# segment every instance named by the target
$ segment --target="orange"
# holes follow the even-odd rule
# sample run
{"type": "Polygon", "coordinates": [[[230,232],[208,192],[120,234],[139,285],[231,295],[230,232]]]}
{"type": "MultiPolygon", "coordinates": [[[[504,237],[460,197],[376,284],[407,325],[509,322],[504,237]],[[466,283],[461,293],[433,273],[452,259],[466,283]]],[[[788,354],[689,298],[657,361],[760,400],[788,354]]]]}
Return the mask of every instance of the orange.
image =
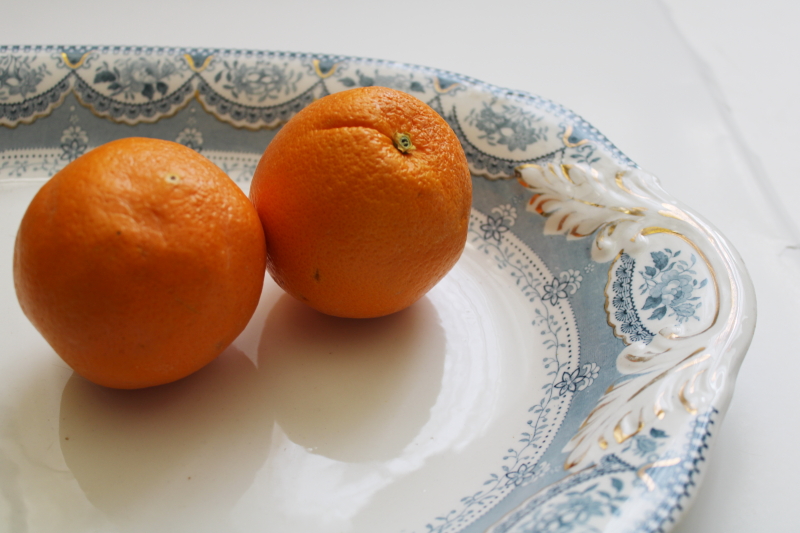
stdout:
{"type": "Polygon", "coordinates": [[[100,385],[127,389],[159,385],[182,378],[209,363],[229,345],[245,327],[259,300],[265,272],[266,251],[259,219],[249,199],[223,171],[195,151],[176,143],[146,138],[128,138],[108,143],[87,153],[60,170],[36,194],[24,216],[17,234],[14,255],[14,283],[22,310],[51,346],[77,373],[100,385]]]}
{"type": "Polygon", "coordinates": [[[267,147],[254,174],[250,196],[260,216],[266,236],[269,272],[278,284],[290,294],[318,310],[333,316],[360,318],[382,316],[407,308],[436,284],[456,263],[465,246],[471,202],[471,179],[464,151],[452,129],[430,106],[405,93],[379,86],[349,90],[325,96],[302,110],[281,129],[267,147]]]}

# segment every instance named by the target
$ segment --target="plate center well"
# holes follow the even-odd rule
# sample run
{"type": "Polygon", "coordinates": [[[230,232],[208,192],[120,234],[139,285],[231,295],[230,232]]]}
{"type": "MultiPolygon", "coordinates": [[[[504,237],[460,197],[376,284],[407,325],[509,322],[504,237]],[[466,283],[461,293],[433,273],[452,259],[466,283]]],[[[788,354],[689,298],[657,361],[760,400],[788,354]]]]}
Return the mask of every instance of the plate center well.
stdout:
{"type": "MultiPolygon", "coordinates": [[[[139,391],[115,391],[97,387],[74,375],[65,381],[53,440],[59,442],[65,467],[76,482],[63,484],[49,497],[96,511],[98,523],[108,520],[123,528],[182,526],[201,531],[237,527],[243,531],[266,520],[280,531],[425,531],[428,523],[443,532],[460,530],[518,485],[531,482],[548,466],[538,461],[565,416],[571,394],[561,394],[555,369],[578,365],[578,344],[566,337],[575,328],[568,301],[543,301],[543,285],[553,279],[537,256],[508,231],[498,240],[481,230],[488,218],[475,211],[465,253],[451,273],[416,305],[392,316],[366,321],[326,317],[292,300],[268,278],[259,308],[245,331],[219,359],[196,374],[170,385],[139,391]],[[481,490],[488,499],[463,500],[481,490]],[[435,519],[449,515],[446,525],[435,519]]],[[[8,366],[23,385],[49,366],[41,357],[8,366]]],[[[30,186],[3,193],[17,206],[26,205],[38,187],[30,186]]],[[[26,420],[51,416],[32,404],[17,413],[26,420]]],[[[39,352],[44,343],[16,336],[39,352]]],[[[14,235],[3,235],[3,246],[11,250],[14,235]]],[[[13,286],[3,293],[13,298],[13,286]]]]}

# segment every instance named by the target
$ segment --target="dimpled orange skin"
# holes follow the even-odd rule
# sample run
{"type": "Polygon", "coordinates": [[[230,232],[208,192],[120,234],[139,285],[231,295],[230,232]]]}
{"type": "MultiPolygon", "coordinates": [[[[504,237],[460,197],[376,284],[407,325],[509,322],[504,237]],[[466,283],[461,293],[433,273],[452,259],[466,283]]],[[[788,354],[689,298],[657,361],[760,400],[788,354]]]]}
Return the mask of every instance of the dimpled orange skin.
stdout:
{"type": "Polygon", "coordinates": [[[466,158],[457,137],[447,123],[429,106],[406,93],[381,87],[352,89],[326,96],[299,112],[279,131],[262,156],[252,182],[250,196],[260,216],[267,240],[268,270],[277,283],[296,298],[329,315],[362,319],[386,315],[410,306],[441,280],[457,261],[465,245],[471,204],[472,184],[466,158]],[[397,134],[407,134],[415,149],[404,153],[394,145],[397,134]]]}
{"type": "Polygon", "coordinates": [[[128,138],[108,143],[87,153],[54,175],[36,194],[24,216],[17,235],[14,254],[14,280],[18,299],[25,314],[63,360],[82,376],[98,384],[114,388],[131,389],[164,384],[189,375],[217,357],[245,327],[258,303],[265,273],[266,252],[261,225],[249,199],[221,169],[191,149],[172,142],[140,138],[128,138]]]}

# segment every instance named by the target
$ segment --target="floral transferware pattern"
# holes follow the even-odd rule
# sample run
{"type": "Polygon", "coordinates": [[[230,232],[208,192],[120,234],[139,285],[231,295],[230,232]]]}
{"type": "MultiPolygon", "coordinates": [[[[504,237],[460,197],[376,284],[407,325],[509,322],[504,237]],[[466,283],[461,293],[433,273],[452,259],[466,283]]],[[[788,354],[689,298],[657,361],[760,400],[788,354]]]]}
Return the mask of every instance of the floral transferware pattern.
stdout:
{"type": "Polygon", "coordinates": [[[0,58],[0,102],[7,101],[16,96],[24,98],[29,94],[35,93],[36,89],[46,76],[50,74],[46,64],[31,65],[36,59],[29,56],[20,56],[8,55],[0,58]]]}
{"type": "Polygon", "coordinates": [[[114,61],[112,66],[105,60],[95,69],[94,84],[100,86],[104,85],[111,98],[119,96],[126,100],[135,100],[142,97],[152,101],[154,97],[162,97],[168,92],[170,79],[179,72],[174,63],[167,61],[155,60],[143,57],[133,58],[129,57],[114,61]]]}
{"type": "Polygon", "coordinates": [[[662,192],[654,178],[643,172],[588,122],[554,103],[529,94],[504,90],[452,73],[389,62],[334,56],[256,51],[115,47],[0,47],[0,182],[50,176],[93,147],[128,133],[115,127],[135,126],[145,134],[170,139],[202,152],[243,186],[250,180],[263,148],[278,127],[305,105],[328,94],[358,86],[383,85],[406,91],[428,103],[446,119],[460,139],[475,179],[476,198],[469,231],[469,242],[492,259],[536,312],[529,326],[539,332],[546,355],[540,362],[544,379],[535,404],[524,406],[519,435],[478,487],[464,487],[464,497],[416,529],[432,533],[490,531],[494,532],[665,531],[677,520],[702,475],[706,449],[726,406],[735,375],[753,332],[753,291],[738,257],[721,235],[662,192]],[[50,141],[32,148],[24,127],[34,128],[46,119],[50,141]],[[564,334],[568,331],[607,331],[609,340],[594,345],[564,334]]]}
{"type": "Polygon", "coordinates": [[[644,279],[644,283],[640,287],[642,294],[649,294],[641,311],[653,309],[650,320],[658,320],[663,318],[670,312],[670,317],[675,317],[678,322],[685,322],[691,318],[700,320],[696,313],[702,303],[700,296],[693,296],[694,288],[701,289],[707,284],[708,279],[703,279],[699,284],[695,277],[697,273],[693,270],[698,258],[692,253],[688,262],[682,259],[677,259],[681,251],[674,252],[667,247],[662,251],[651,252],[653,266],[646,266],[639,273],[644,279]]]}
{"type": "MultiPolygon", "coordinates": [[[[589,387],[599,375],[599,367],[593,363],[579,364],[574,356],[580,349],[565,331],[576,328],[571,307],[567,298],[546,298],[545,288],[551,286],[543,280],[552,277],[536,254],[511,233],[498,234],[486,230],[487,226],[495,227],[489,220],[501,220],[506,228],[512,227],[516,220],[516,210],[507,204],[490,209],[494,216],[473,212],[467,241],[484,253],[494,258],[499,269],[504,270],[534,308],[535,320],[529,325],[540,332],[542,346],[548,355],[541,360],[542,372],[547,378],[540,386],[538,401],[527,410],[531,418],[527,421],[516,446],[508,449],[498,470],[489,474],[481,489],[461,499],[461,508],[451,510],[425,526],[428,533],[447,533],[460,530],[489,506],[499,502],[511,490],[538,480],[551,470],[550,463],[540,459],[554,437],[551,429],[563,423],[573,395],[589,387]]],[[[570,270],[555,278],[570,280],[573,294],[578,290],[580,275],[570,270]]]]}
{"type": "Polygon", "coordinates": [[[695,482],[706,459],[705,452],[717,412],[713,411],[697,418],[684,435],[672,437],[662,430],[653,427],[648,434],[638,435],[616,453],[604,456],[593,468],[583,470],[540,492],[506,516],[487,532],[492,533],[558,533],[610,531],[625,533],[634,531],[652,533],[664,531],[670,514],[669,509],[685,497],[686,486],[695,482]],[[671,438],[678,440],[684,445],[680,452],[662,452],[671,438]],[[626,517],[625,503],[636,500],[637,510],[626,517]]]}
{"type": "Polygon", "coordinates": [[[477,138],[483,140],[490,146],[504,145],[511,152],[524,149],[540,140],[547,140],[548,126],[542,124],[543,118],[532,113],[522,108],[506,104],[501,105],[499,109],[495,109],[494,102],[484,103],[480,110],[473,109],[465,118],[465,122],[475,127],[482,132],[477,138]]]}

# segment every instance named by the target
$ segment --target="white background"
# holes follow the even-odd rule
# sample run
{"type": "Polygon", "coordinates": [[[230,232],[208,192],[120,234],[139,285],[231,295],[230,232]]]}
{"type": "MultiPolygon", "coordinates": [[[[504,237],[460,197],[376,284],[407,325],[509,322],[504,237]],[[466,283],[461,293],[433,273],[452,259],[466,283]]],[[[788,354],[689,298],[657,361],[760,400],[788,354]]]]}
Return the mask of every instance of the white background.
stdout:
{"type": "Polygon", "coordinates": [[[624,0],[547,2],[543,0],[437,1],[432,0],[279,2],[244,0],[196,0],[192,2],[79,0],[69,2],[5,0],[0,11],[4,23],[0,44],[76,44],[163,45],[263,49],[340,54],[387,59],[445,69],[508,88],[535,93],[557,101],[586,118],[645,169],[659,176],[666,190],[695,209],[727,235],[744,258],[757,289],[759,317],[755,337],[740,372],[732,403],[715,441],[705,479],[691,510],[674,530],[678,532],[799,532],[800,504],[794,482],[800,467],[798,416],[800,409],[800,359],[793,334],[799,330],[797,304],[800,300],[800,188],[796,142],[800,111],[800,3],[777,0],[624,0]]]}

